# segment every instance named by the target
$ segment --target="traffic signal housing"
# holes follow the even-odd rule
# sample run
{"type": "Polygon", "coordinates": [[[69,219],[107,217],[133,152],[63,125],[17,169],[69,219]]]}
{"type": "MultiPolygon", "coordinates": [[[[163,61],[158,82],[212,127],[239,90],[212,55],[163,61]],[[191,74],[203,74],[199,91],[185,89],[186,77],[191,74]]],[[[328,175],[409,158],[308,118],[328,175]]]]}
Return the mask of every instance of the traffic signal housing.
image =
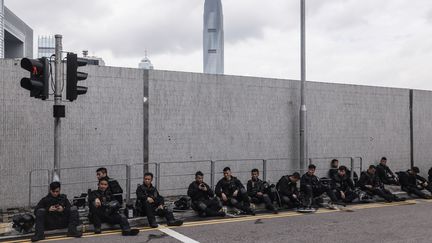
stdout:
{"type": "Polygon", "coordinates": [[[85,59],[79,58],[78,59],[77,54],[72,53],[68,53],[67,56],[67,73],[66,78],[67,82],[66,93],[66,97],[69,101],[73,101],[76,100],[78,95],[82,95],[87,93],[87,87],[81,86],[77,86],[77,82],[80,81],[87,79],[88,74],[83,72],[78,72],[78,67],[87,65],[87,61],[85,59]]]}
{"type": "Polygon", "coordinates": [[[30,91],[30,97],[34,97],[39,99],[46,100],[49,96],[49,79],[50,75],[49,68],[49,60],[45,57],[41,57],[43,58],[35,59],[23,58],[20,63],[22,68],[30,72],[30,78],[22,78],[20,83],[23,88],[30,91]]]}

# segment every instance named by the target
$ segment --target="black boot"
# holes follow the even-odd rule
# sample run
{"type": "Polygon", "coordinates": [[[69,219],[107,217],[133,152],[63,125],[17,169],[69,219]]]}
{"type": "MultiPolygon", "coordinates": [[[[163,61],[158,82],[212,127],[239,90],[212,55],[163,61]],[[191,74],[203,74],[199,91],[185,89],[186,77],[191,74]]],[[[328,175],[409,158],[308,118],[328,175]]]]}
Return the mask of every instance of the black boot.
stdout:
{"type": "Polygon", "coordinates": [[[42,234],[40,233],[36,233],[35,235],[31,237],[31,241],[34,242],[42,240],[46,239],[45,238],[45,237],[43,233],[42,234]]]}
{"type": "Polygon", "coordinates": [[[69,226],[68,228],[67,237],[71,237],[80,238],[82,236],[82,232],[78,231],[76,227],[74,226],[69,226]]]}
{"type": "Polygon", "coordinates": [[[123,236],[135,236],[139,234],[139,230],[137,229],[130,229],[126,230],[123,230],[122,233],[123,236]]]}

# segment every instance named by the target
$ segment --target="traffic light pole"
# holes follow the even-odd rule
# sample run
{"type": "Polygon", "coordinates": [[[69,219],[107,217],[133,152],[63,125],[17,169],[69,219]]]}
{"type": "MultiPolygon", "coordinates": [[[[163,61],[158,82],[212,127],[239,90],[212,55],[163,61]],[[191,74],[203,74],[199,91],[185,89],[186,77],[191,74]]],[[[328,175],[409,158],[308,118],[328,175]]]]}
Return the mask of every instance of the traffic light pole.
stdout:
{"type": "Polygon", "coordinates": [[[52,181],[60,181],[60,170],[61,146],[61,117],[58,113],[56,108],[61,107],[62,99],[62,80],[63,76],[62,67],[62,35],[57,34],[55,37],[55,82],[54,89],[55,87],[54,94],[54,120],[55,118],[54,125],[54,166],[53,175],[52,181]]]}

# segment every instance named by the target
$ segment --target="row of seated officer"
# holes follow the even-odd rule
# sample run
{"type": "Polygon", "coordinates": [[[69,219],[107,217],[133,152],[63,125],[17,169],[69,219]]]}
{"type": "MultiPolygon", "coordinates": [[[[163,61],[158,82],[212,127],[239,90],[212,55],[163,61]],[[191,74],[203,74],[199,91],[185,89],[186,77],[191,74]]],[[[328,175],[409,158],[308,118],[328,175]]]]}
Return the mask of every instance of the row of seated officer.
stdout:
{"type": "MultiPolygon", "coordinates": [[[[423,198],[430,199],[430,195],[425,194],[422,190],[432,191],[431,183],[419,176],[419,170],[416,166],[407,171],[394,173],[386,166],[387,160],[383,157],[378,166],[370,165],[367,171],[362,172],[359,179],[354,173],[355,184],[351,178],[351,174],[345,166],[334,168],[338,163],[337,159],[332,161],[332,167],[329,172],[330,181],[319,179],[315,174],[316,166],[311,164],[303,176],[296,172],[290,175],[282,176],[275,186],[259,179],[259,170],[254,168],[251,172],[251,178],[247,183],[247,188],[244,187],[240,180],[233,176],[229,167],[223,168],[224,177],[218,181],[214,193],[209,185],[204,182],[204,174],[198,170],[195,175],[195,181],[190,184],[187,193],[192,201],[192,208],[197,211],[200,216],[225,216],[222,206],[232,206],[238,209],[244,214],[255,214],[249,203],[264,203],[267,209],[275,213],[278,213],[272,202],[277,201],[279,205],[291,208],[301,207],[310,208],[321,203],[321,195],[325,193],[330,199],[330,203],[345,204],[365,195],[382,197],[388,202],[404,200],[394,195],[384,187],[384,183],[400,185],[403,190],[423,198]],[[297,183],[300,179],[300,190],[298,190],[297,183]],[[377,173],[381,170],[386,173],[377,173]]],[[[90,212],[89,217],[95,228],[95,233],[101,233],[101,223],[119,224],[124,236],[139,234],[138,229],[131,229],[125,215],[118,213],[122,203],[121,195],[123,191],[118,182],[108,176],[106,168],[100,168],[95,172],[98,179],[98,189],[88,194],[90,212]]],[[[76,237],[81,237],[82,233],[76,229],[79,224],[78,211],[76,207],[71,205],[65,194],[60,193],[61,186],[59,182],[52,182],[48,195],[39,202],[35,209],[36,222],[35,231],[32,241],[44,240],[44,230],[68,228],[67,236],[76,237]]],[[[184,222],[175,219],[173,214],[164,204],[164,199],[152,184],[153,174],[145,172],[144,183],[137,188],[136,210],[140,216],[147,216],[150,227],[157,227],[155,216],[165,217],[169,226],[180,226],[184,222]]],[[[432,179],[432,167],[429,171],[429,179],[432,179]]]]}
{"type": "MultiPolygon", "coordinates": [[[[385,188],[383,181],[377,172],[379,166],[371,165],[366,171],[362,172],[360,178],[354,173],[355,183],[351,178],[351,172],[344,166],[338,166],[336,170],[333,165],[338,164],[338,160],[332,160],[332,167],[329,172],[329,178],[324,178],[320,179],[315,175],[316,165],[309,165],[307,172],[300,178],[300,174],[296,172],[290,175],[286,175],[281,177],[275,186],[259,179],[259,170],[254,168],[251,172],[251,178],[247,183],[247,188],[246,190],[240,180],[233,176],[229,167],[223,168],[224,177],[216,184],[215,192],[203,181],[204,174],[198,170],[195,175],[195,181],[190,184],[188,190],[188,195],[192,201],[192,208],[197,211],[200,216],[224,216],[224,212],[221,210],[223,205],[227,205],[235,207],[245,214],[254,214],[254,212],[250,207],[250,202],[257,203],[264,203],[266,209],[278,213],[273,202],[278,200],[279,206],[286,206],[289,208],[301,207],[308,208],[319,205],[322,201],[321,195],[326,194],[330,199],[330,204],[339,204],[344,205],[352,202],[356,199],[370,201],[373,196],[378,196],[389,202],[406,200],[398,197],[385,188]],[[300,180],[300,190],[298,190],[297,183],[300,180]]],[[[430,189],[426,180],[418,175],[419,170],[416,166],[406,172],[400,172],[401,184],[402,189],[424,198],[431,198],[420,190],[424,189],[430,189]]],[[[385,163],[386,158],[383,158],[381,164],[385,163]]],[[[391,180],[383,180],[387,182],[391,182],[391,180]]]]}
{"type": "MultiPolygon", "coordinates": [[[[140,230],[131,228],[127,219],[124,214],[119,213],[122,203],[122,198],[119,194],[123,191],[117,181],[108,177],[106,168],[100,168],[95,172],[98,179],[98,189],[90,192],[88,196],[88,202],[90,211],[88,217],[93,224],[95,234],[101,234],[101,224],[105,222],[114,225],[119,224],[122,231],[122,235],[127,236],[134,236],[138,234],[140,230]]],[[[83,234],[76,229],[80,225],[78,211],[77,207],[71,205],[66,195],[60,193],[61,186],[60,182],[51,182],[48,195],[40,200],[35,209],[34,213],[36,217],[35,226],[35,234],[31,239],[33,242],[45,239],[44,230],[50,230],[68,228],[67,236],[80,238],[83,234]]],[[[164,204],[164,199],[152,184],[153,176],[150,172],[144,175],[144,184],[137,187],[137,210],[141,216],[147,216],[150,226],[154,228],[158,227],[154,215],[165,216],[168,226],[179,226],[183,224],[183,221],[174,219],[173,213],[166,208],[164,204]]]]}

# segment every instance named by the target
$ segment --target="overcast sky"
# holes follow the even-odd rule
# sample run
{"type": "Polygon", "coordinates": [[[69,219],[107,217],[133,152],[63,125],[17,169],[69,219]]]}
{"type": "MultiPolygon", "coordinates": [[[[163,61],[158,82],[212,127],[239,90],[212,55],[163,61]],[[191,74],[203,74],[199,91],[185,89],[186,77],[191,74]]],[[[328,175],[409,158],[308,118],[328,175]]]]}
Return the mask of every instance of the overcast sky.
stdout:
{"type": "MultiPolygon", "coordinates": [[[[432,90],[432,0],[306,0],[307,9],[306,26],[307,80],[331,82],[424,89],[432,90]]],[[[136,67],[146,51],[156,69],[198,72],[202,72],[202,25],[204,0],[36,0],[5,0],[5,5],[33,28],[36,43],[38,35],[63,34],[63,49],[80,53],[86,48],[91,55],[101,56],[109,66],[136,67]]],[[[222,0],[224,15],[225,41],[225,74],[295,79],[300,79],[300,0],[222,0]]]]}

